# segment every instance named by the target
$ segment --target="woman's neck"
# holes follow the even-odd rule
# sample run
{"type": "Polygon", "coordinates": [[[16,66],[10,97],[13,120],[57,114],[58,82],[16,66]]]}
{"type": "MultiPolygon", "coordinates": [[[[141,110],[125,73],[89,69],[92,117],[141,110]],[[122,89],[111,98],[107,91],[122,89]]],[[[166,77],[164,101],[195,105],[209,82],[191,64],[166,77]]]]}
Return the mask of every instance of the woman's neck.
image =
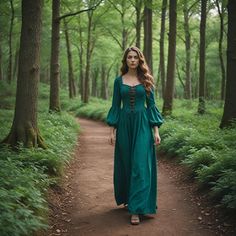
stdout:
{"type": "Polygon", "coordinates": [[[127,73],[127,75],[129,75],[131,77],[137,77],[137,69],[130,69],[130,67],[127,73]]]}

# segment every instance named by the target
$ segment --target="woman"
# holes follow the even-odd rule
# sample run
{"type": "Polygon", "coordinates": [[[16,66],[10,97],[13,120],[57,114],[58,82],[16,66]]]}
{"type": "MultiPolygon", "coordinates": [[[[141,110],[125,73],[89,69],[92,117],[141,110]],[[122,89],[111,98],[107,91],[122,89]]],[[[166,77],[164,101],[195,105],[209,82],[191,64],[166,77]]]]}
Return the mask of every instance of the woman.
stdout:
{"type": "Polygon", "coordinates": [[[111,128],[109,141],[111,145],[115,143],[114,162],[114,188],[115,198],[117,205],[123,204],[127,206],[128,210],[131,215],[131,224],[139,224],[140,220],[139,215],[144,214],[155,214],[157,207],[156,201],[157,191],[157,176],[155,146],[159,144],[161,140],[158,129],[163,122],[162,116],[155,105],[154,94],[154,83],[153,78],[150,73],[143,54],[137,47],[131,47],[125,50],[122,62],[121,72],[121,76],[117,77],[114,82],[114,87],[112,105],[107,115],[106,121],[111,128]]]}

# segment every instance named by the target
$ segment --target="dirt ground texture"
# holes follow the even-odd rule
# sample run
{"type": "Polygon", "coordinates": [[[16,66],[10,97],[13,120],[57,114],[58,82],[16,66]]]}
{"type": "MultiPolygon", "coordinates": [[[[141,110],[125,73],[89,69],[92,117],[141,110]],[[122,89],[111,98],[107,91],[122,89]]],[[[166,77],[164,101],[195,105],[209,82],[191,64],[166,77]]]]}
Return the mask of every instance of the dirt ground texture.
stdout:
{"type": "Polygon", "coordinates": [[[209,202],[204,198],[203,194],[199,193],[194,182],[186,180],[185,169],[176,163],[158,155],[158,211],[156,215],[148,216],[142,216],[140,225],[134,226],[130,224],[130,216],[127,210],[122,206],[117,207],[114,199],[113,188],[113,158],[114,146],[108,145],[109,128],[106,124],[89,120],[80,117],[78,121],[81,126],[81,131],[73,159],[66,169],[60,184],[52,188],[49,193],[50,219],[50,227],[45,235],[50,236],[54,235],[73,236],[129,236],[136,235],[144,236],[148,235],[153,236],[195,236],[228,235],[236,235],[232,225],[224,221],[224,219],[218,218],[217,210],[209,206],[209,202]]]}

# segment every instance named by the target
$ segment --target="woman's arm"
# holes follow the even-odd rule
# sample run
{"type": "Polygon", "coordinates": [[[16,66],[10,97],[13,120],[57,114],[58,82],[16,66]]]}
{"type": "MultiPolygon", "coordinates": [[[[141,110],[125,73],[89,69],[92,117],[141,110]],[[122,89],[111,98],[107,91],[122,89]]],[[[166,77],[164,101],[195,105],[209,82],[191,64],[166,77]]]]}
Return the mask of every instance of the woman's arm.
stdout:
{"type": "Polygon", "coordinates": [[[161,138],[160,138],[158,126],[154,126],[153,128],[154,132],[154,145],[159,145],[161,141],[161,138]]]}

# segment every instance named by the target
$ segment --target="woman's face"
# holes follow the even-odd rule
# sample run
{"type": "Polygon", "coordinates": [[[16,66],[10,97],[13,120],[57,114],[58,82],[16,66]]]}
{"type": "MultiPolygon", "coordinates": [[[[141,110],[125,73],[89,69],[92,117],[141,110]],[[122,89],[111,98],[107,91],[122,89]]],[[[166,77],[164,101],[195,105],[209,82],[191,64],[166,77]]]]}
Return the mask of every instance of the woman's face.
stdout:
{"type": "Polygon", "coordinates": [[[136,69],[138,67],[139,63],[139,58],[137,52],[131,50],[131,51],[128,52],[126,60],[127,66],[131,69],[136,69]]]}

